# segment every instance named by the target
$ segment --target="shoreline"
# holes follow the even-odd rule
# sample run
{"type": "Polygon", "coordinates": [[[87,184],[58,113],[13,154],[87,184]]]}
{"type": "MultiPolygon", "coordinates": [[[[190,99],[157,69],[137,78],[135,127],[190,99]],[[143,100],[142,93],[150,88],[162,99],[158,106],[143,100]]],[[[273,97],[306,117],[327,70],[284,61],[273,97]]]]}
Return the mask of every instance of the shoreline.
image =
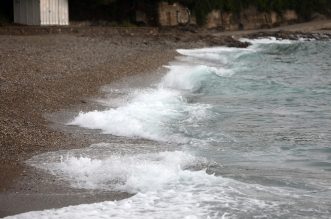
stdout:
{"type": "MultiPolygon", "coordinates": [[[[52,121],[45,118],[46,114],[57,112],[73,107],[81,109],[91,104],[85,99],[100,95],[100,87],[126,77],[135,75],[151,73],[175,58],[177,48],[192,48],[222,45],[241,47],[249,46],[234,39],[244,36],[274,36],[278,30],[268,31],[262,30],[230,32],[206,32],[196,33],[186,30],[162,30],[158,31],[153,28],[133,29],[128,28],[118,29],[101,27],[88,29],[82,32],[60,33],[50,33],[44,34],[27,32],[9,35],[4,35],[0,27],[0,131],[1,155],[0,170],[0,217],[32,210],[41,210],[46,208],[62,207],[66,205],[127,198],[130,194],[111,193],[107,195],[98,195],[59,186],[49,189],[55,179],[47,174],[24,165],[24,161],[37,154],[56,150],[80,148],[88,146],[98,141],[98,134],[93,138],[89,135],[82,133],[78,134],[67,132],[52,127],[52,121]]],[[[331,35],[331,30],[312,30],[322,34],[331,35]]],[[[294,33],[286,25],[285,37],[294,33]]],[[[305,34],[305,30],[301,30],[298,34],[305,34]]],[[[306,34],[311,34],[310,29],[306,34]]]]}
{"type": "Polygon", "coordinates": [[[123,37],[119,35],[108,38],[68,35],[37,35],[35,36],[0,36],[0,54],[1,84],[0,113],[1,160],[0,171],[0,217],[27,211],[47,208],[58,207],[84,202],[95,202],[99,200],[121,199],[129,196],[125,194],[115,193],[108,195],[99,194],[99,198],[83,195],[87,191],[78,191],[60,186],[49,188],[48,180],[53,177],[33,168],[25,166],[24,162],[32,156],[49,151],[87,147],[95,141],[89,135],[69,133],[50,127],[51,122],[45,118],[46,114],[60,111],[79,105],[83,107],[88,105],[86,98],[100,95],[100,87],[122,78],[133,75],[149,73],[172,60],[175,54],[173,48],[161,48],[154,42],[149,42],[151,46],[139,43],[144,39],[127,37],[123,37]],[[75,193],[78,198],[74,199],[65,194],[75,193]],[[21,206],[16,205],[21,202],[21,206]]]}

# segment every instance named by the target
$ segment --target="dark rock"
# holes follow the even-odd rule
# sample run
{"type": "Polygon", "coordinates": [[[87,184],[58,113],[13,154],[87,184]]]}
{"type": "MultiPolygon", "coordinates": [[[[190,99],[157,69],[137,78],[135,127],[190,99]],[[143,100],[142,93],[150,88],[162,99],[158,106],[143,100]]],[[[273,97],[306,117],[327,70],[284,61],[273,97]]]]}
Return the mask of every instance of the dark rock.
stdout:
{"type": "Polygon", "coordinates": [[[330,35],[326,34],[318,33],[310,33],[287,31],[279,31],[275,32],[260,32],[246,35],[245,37],[252,39],[261,38],[274,37],[277,39],[281,39],[298,40],[303,38],[306,39],[324,40],[328,40],[331,39],[330,35]]]}

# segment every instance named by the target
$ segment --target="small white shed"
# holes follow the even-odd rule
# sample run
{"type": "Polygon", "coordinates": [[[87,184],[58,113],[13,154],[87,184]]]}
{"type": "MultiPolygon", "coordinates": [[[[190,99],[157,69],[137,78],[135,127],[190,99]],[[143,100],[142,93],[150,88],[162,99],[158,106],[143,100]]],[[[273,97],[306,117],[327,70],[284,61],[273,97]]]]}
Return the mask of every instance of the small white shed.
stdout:
{"type": "Polygon", "coordinates": [[[14,23],[29,25],[69,25],[69,13],[68,0],[14,0],[14,23]]]}

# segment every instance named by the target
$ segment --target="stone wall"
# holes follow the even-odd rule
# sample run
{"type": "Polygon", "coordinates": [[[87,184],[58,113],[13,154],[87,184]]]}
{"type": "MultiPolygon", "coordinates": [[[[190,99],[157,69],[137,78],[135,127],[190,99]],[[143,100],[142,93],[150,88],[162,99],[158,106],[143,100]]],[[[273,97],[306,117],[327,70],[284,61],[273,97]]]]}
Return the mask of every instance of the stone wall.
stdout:
{"type": "Polygon", "coordinates": [[[214,10],[208,14],[207,18],[206,27],[209,28],[215,28],[223,25],[223,21],[221,11],[219,10],[214,10]]]}
{"type": "Polygon", "coordinates": [[[218,28],[224,30],[247,30],[263,28],[268,28],[284,23],[289,23],[297,21],[299,19],[297,13],[292,10],[288,10],[281,14],[279,14],[273,11],[269,12],[262,12],[258,11],[255,7],[250,7],[237,14],[227,12],[223,12],[219,10],[214,10],[208,14],[206,24],[206,28],[218,28]]]}
{"type": "Polygon", "coordinates": [[[159,5],[158,12],[159,18],[159,22],[160,26],[177,26],[177,25],[190,23],[191,19],[190,18],[190,14],[189,10],[185,7],[178,3],[168,4],[170,3],[164,2],[160,2],[159,5]]]}
{"type": "MultiPolygon", "coordinates": [[[[273,11],[269,12],[262,12],[258,11],[256,7],[250,7],[243,10],[238,14],[231,13],[218,10],[213,10],[208,14],[205,27],[208,28],[216,28],[229,31],[238,30],[247,30],[265,28],[269,28],[278,25],[286,23],[291,23],[297,21],[299,18],[296,12],[292,10],[287,10],[280,14],[273,11]]],[[[171,4],[166,2],[160,2],[158,9],[158,20],[160,26],[175,26],[183,24],[196,24],[194,16],[191,15],[188,9],[179,3],[175,3],[171,4]]]]}
{"type": "Polygon", "coordinates": [[[244,29],[248,30],[253,29],[258,29],[262,27],[269,27],[271,23],[271,18],[270,13],[264,12],[260,12],[254,7],[249,7],[241,12],[240,14],[239,23],[239,29],[244,29]]]}
{"type": "Polygon", "coordinates": [[[286,10],[282,15],[283,21],[286,22],[291,22],[295,21],[299,19],[297,13],[293,10],[286,10]]]}

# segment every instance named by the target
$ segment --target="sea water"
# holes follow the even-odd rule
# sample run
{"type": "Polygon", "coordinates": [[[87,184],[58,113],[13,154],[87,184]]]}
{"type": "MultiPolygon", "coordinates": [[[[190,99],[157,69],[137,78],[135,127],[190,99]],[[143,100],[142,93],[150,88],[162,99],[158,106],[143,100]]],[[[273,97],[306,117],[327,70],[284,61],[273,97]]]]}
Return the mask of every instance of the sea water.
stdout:
{"type": "Polygon", "coordinates": [[[127,141],[94,144],[87,148],[41,154],[29,160],[28,164],[48,171],[75,188],[91,190],[124,191],[134,195],[124,200],[95,203],[21,214],[12,218],[205,218],[330,218],[331,212],[331,41],[299,41],[277,40],[271,38],[255,40],[241,39],[253,43],[247,48],[231,48],[221,47],[186,50],[178,50],[179,56],[167,66],[167,72],[157,82],[138,88],[125,86],[109,90],[108,109],[101,111],[82,112],[67,124],[96,129],[105,134],[124,137],[127,141]],[[118,105],[111,104],[116,95],[118,105]]]}

